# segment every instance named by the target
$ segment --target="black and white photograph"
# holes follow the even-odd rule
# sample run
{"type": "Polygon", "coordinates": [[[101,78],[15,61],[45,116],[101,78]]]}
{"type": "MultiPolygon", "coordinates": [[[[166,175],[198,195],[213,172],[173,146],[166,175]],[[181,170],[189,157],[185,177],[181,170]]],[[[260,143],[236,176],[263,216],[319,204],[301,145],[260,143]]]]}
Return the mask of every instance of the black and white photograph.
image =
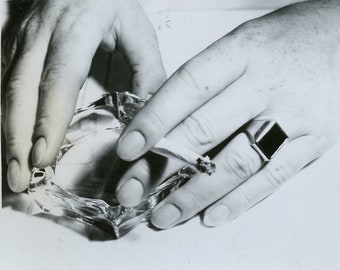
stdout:
{"type": "Polygon", "coordinates": [[[1,149],[0,268],[4,270],[112,270],[174,270],[234,269],[239,270],[336,270],[340,267],[340,0],[50,0],[1,0],[1,149]]]}

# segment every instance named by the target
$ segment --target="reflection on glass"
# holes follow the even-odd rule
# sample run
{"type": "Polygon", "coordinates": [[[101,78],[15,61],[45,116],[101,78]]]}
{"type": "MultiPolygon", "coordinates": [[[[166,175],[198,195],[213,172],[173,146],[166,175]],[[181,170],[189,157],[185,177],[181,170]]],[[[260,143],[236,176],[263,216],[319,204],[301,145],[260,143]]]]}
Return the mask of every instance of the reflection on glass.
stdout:
{"type": "Polygon", "coordinates": [[[64,143],[60,150],[55,162],[53,166],[41,169],[34,168],[32,172],[31,181],[28,192],[43,212],[54,216],[71,218],[85,224],[93,226],[111,235],[116,238],[120,238],[141,223],[149,220],[152,211],[155,206],[170,193],[177,189],[195,174],[196,170],[192,167],[186,166],[170,177],[160,185],[146,198],[137,206],[128,208],[121,206],[114,198],[109,204],[103,200],[79,196],[73,192],[61,187],[56,180],[56,172],[66,154],[82,140],[94,132],[99,132],[105,130],[112,130],[117,131],[116,137],[111,139],[116,140],[122,130],[140,108],[144,105],[145,101],[138,97],[127,92],[110,95],[105,95],[95,102],[86,107],[77,109],[64,143]],[[98,110],[109,112],[109,115],[100,119],[103,123],[97,126],[95,131],[91,128],[87,129],[79,128],[88,117],[95,114],[98,110]]]}
{"type": "Polygon", "coordinates": [[[44,212],[50,214],[57,216],[62,216],[74,219],[96,227],[110,234],[116,238],[119,238],[127,233],[141,223],[149,220],[153,207],[170,193],[177,189],[189,179],[192,177],[195,172],[193,169],[187,166],[182,169],[176,174],[169,178],[154,190],[151,194],[137,206],[128,208],[121,206],[117,201],[110,205],[103,200],[80,197],[64,190],[53,182],[53,172],[52,168],[38,169],[34,169],[32,173],[32,180],[28,191],[35,201],[44,212]]]}

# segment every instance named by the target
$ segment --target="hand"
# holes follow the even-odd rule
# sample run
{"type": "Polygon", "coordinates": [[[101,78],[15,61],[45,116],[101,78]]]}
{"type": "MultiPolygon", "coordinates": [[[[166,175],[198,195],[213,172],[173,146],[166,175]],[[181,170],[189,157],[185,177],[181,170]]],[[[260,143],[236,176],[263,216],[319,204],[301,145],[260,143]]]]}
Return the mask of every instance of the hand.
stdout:
{"type": "MultiPolygon", "coordinates": [[[[234,218],[260,201],[273,192],[287,180],[308,164],[320,156],[335,143],[339,136],[340,112],[340,58],[339,1],[312,1],[289,6],[257,19],[245,23],[213,44],[179,68],[135,117],[123,133],[118,143],[117,151],[120,157],[126,160],[134,160],[140,157],[164,137],[204,154],[219,144],[220,150],[214,159],[217,164],[217,171],[210,176],[203,174],[197,174],[185,185],[162,201],[154,210],[152,216],[152,223],[158,228],[169,228],[190,218],[204,209],[204,223],[209,226],[215,226],[223,222],[234,218]],[[240,129],[245,123],[260,119],[275,119],[291,139],[267,165],[250,145],[248,138],[240,129]],[[227,139],[228,143],[221,150],[221,143],[227,139]]],[[[117,196],[122,204],[131,205],[138,203],[133,196],[145,196],[155,184],[150,176],[153,167],[142,157],[122,178],[117,190],[117,196]]],[[[161,182],[161,176],[156,182],[161,182]]]]}
{"type": "Polygon", "coordinates": [[[9,185],[13,191],[19,192],[25,190],[28,186],[32,165],[38,167],[44,167],[52,163],[59,148],[63,141],[67,127],[73,115],[79,90],[85,82],[91,65],[92,59],[100,44],[109,50],[119,49],[126,55],[133,75],[132,82],[132,90],[137,94],[143,96],[156,90],[165,79],[165,75],[160,56],[156,36],[150,23],[138,3],[134,0],[103,0],[97,1],[85,0],[63,0],[59,1],[45,0],[34,1],[28,13],[20,24],[7,38],[4,44],[5,88],[5,100],[6,106],[4,125],[6,144],[6,157],[8,164],[8,177],[9,185]]]}

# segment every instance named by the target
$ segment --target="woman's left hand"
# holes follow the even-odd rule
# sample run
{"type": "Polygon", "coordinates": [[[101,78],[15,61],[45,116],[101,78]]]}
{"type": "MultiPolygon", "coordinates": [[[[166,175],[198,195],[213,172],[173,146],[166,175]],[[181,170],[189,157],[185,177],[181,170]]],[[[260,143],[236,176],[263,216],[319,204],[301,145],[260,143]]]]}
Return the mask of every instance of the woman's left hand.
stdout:
{"type": "MultiPolygon", "coordinates": [[[[339,1],[311,1],[289,6],[265,16],[245,23],[213,44],[179,68],[136,116],[122,134],[117,149],[119,156],[126,160],[135,160],[147,152],[163,137],[202,153],[207,152],[225,140],[231,139],[215,158],[218,170],[210,176],[203,174],[196,174],[190,181],[159,204],[152,214],[152,223],[158,228],[169,228],[192,217],[204,209],[204,223],[209,226],[215,226],[240,214],[273,192],[287,180],[308,164],[320,156],[335,143],[339,136],[340,118],[340,21],[339,17],[340,5],[339,1]],[[289,137],[289,141],[267,164],[250,145],[248,138],[242,130],[238,131],[244,124],[261,119],[275,119],[289,137]]],[[[124,205],[135,204],[148,193],[154,184],[150,172],[152,166],[142,158],[124,175],[118,186],[117,196],[124,205]]]]}

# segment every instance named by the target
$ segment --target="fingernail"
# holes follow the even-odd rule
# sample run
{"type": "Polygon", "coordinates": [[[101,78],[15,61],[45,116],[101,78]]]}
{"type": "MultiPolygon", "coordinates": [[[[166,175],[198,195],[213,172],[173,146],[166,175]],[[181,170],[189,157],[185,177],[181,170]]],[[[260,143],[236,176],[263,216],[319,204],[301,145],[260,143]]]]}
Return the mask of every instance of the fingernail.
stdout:
{"type": "Polygon", "coordinates": [[[18,191],[19,183],[20,182],[21,170],[18,162],[14,159],[11,159],[8,164],[7,175],[8,183],[11,190],[16,191],[14,192],[18,191]]]}
{"type": "Polygon", "coordinates": [[[144,188],[142,184],[138,179],[134,178],[130,178],[121,186],[117,192],[117,198],[120,203],[125,206],[130,207],[139,204],[143,196],[144,192],[144,188]]]}
{"type": "Polygon", "coordinates": [[[228,207],[224,205],[220,204],[211,208],[205,213],[203,222],[204,222],[205,225],[209,227],[213,227],[217,226],[226,221],[227,221],[230,214],[230,211],[228,207]]]}
{"type": "Polygon", "coordinates": [[[181,216],[181,212],[179,208],[172,204],[167,204],[163,206],[162,206],[156,210],[152,213],[151,221],[153,225],[159,228],[165,229],[173,225],[174,225],[175,222],[179,220],[181,216]]]}
{"type": "Polygon", "coordinates": [[[44,137],[40,137],[36,142],[34,145],[32,152],[32,160],[33,166],[38,166],[42,161],[45,155],[46,151],[47,143],[45,138],[44,137]]]}
{"type": "Polygon", "coordinates": [[[117,152],[120,157],[127,160],[134,158],[144,147],[146,142],[145,137],[138,131],[134,131],[127,133],[118,143],[117,152]]]}

